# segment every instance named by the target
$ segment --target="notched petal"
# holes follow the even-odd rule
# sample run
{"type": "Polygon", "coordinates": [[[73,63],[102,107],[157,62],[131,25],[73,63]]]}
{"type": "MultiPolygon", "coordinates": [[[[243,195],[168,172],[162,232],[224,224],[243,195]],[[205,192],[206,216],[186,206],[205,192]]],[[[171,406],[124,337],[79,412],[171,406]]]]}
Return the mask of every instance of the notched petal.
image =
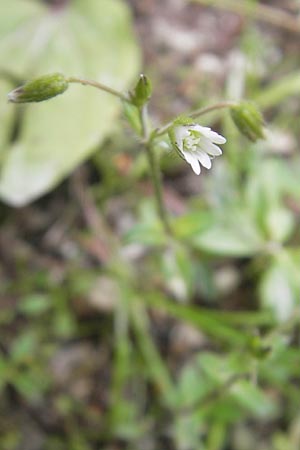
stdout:
{"type": "Polygon", "coordinates": [[[184,157],[186,160],[191,166],[194,172],[198,175],[200,174],[201,170],[200,164],[199,162],[196,154],[194,155],[188,152],[183,152],[184,157]]]}
{"type": "Polygon", "coordinates": [[[210,169],[212,164],[211,161],[211,160],[207,153],[201,150],[198,150],[196,153],[196,155],[198,159],[203,166],[208,169],[210,169]]]}

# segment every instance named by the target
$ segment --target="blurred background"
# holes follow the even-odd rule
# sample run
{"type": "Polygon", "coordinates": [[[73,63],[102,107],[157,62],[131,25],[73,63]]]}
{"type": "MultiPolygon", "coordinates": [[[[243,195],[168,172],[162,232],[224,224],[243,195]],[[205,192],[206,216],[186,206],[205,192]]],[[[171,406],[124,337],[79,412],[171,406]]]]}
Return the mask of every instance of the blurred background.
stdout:
{"type": "Polygon", "coordinates": [[[0,5],[0,450],[281,450],[300,449],[300,333],[300,206],[299,155],[300,69],[299,65],[300,1],[212,0],[11,0],[0,5]],[[121,102],[105,93],[75,84],[63,95],[48,102],[24,106],[8,104],[6,94],[29,78],[53,72],[93,79],[120,90],[132,89],[141,71],[151,78],[154,88],[149,110],[155,128],[181,113],[224,100],[252,99],[265,115],[266,139],[251,143],[238,132],[226,111],[210,113],[200,121],[228,138],[221,157],[214,161],[212,171],[203,170],[199,178],[176,154],[157,145],[163,175],[164,199],[177,239],[166,236],[158,219],[146,160],[139,143],[127,124],[121,102]]]}

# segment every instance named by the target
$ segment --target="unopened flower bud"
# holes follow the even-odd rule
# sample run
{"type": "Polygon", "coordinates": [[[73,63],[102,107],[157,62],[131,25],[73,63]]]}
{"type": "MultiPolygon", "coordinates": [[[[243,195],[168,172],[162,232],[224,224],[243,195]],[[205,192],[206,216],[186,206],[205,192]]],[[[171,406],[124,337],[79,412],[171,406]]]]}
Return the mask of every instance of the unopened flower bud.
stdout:
{"type": "Polygon", "coordinates": [[[230,111],[231,112],[231,116],[238,130],[250,140],[255,142],[259,139],[264,139],[264,123],[262,115],[255,105],[255,104],[246,101],[238,104],[232,107],[230,111]]]}
{"type": "Polygon", "coordinates": [[[38,78],[34,79],[15,89],[8,94],[8,98],[10,102],[16,103],[39,102],[49,99],[65,92],[68,87],[68,82],[66,78],[61,73],[55,73],[42,76],[38,78]]]}
{"type": "Polygon", "coordinates": [[[134,89],[132,93],[131,91],[130,98],[131,102],[136,106],[139,107],[143,106],[150,99],[152,92],[152,84],[149,78],[142,74],[141,73],[139,80],[134,89]]]}

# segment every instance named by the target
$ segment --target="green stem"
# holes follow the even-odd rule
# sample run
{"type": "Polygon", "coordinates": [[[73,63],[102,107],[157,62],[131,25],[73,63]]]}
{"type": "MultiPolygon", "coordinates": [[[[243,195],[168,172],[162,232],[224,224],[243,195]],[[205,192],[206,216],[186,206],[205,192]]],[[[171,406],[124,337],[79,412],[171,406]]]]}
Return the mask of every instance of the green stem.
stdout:
{"type": "MultiPolygon", "coordinates": [[[[220,102],[216,104],[201,108],[191,112],[187,114],[187,116],[193,118],[197,118],[203,115],[216,110],[227,108],[229,108],[236,105],[238,103],[231,101],[223,101],[225,102],[220,102]]],[[[171,128],[173,124],[173,120],[159,129],[155,130],[152,135],[150,139],[154,139],[167,133],[170,128],[171,128]]]]}
{"type": "Polygon", "coordinates": [[[144,105],[139,111],[140,115],[140,119],[142,132],[142,136],[145,142],[148,142],[150,133],[149,134],[148,121],[148,116],[147,105],[144,105]]]}
{"type": "Polygon", "coordinates": [[[168,234],[172,234],[172,231],[169,222],[167,213],[164,205],[162,191],[161,175],[160,170],[156,156],[151,142],[145,143],[146,152],[150,168],[153,186],[154,186],[154,191],[157,207],[158,213],[165,230],[168,234]]]}
{"type": "Polygon", "coordinates": [[[172,403],[174,388],[173,384],[167,365],[165,364],[154,343],[149,332],[149,328],[148,317],[141,301],[140,302],[137,298],[134,303],[132,301],[131,310],[131,321],[134,332],[136,336],[138,345],[147,366],[147,371],[152,380],[156,385],[165,402],[170,405],[172,405],[172,403]]]}
{"type": "Polygon", "coordinates": [[[74,77],[70,77],[66,80],[70,83],[79,83],[83,85],[90,86],[94,87],[100,90],[104,91],[121,99],[125,101],[129,101],[129,97],[127,95],[120,92],[101,83],[93,80],[88,80],[80,78],[74,77]]]}
{"type": "Polygon", "coordinates": [[[140,110],[140,119],[142,128],[142,132],[143,140],[150,169],[156,202],[157,206],[157,210],[160,218],[165,230],[168,234],[172,233],[167,214],[164,204],[163,199],[161,176],[160,168],[157,159],[153,146],[153,141],[152,141],[148,127],[147,112],[147,105],[144,105],[140,110]]]}

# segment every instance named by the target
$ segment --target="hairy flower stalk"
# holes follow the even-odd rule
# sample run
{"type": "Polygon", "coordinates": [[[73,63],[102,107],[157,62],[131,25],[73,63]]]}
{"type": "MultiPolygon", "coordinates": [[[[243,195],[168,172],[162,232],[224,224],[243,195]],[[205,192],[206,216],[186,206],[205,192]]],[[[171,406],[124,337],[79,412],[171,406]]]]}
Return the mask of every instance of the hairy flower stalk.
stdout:
{"type": "Polygon", "coordinates": [[[196,124],[190,123],[190,119],[186,118],[180,118],[175,121],[173,127],[170,128],[169,135],[171,142],[178,153],[182,157],[190,164],[195,174],[199,175],[201,172],[201,165],[209,170],[212,165],[211,160],[215,157],[221,155],[222,151],[217,144],[223,144],[227,141],[224,137],[213,131],[209,128],[196,124]]]}

